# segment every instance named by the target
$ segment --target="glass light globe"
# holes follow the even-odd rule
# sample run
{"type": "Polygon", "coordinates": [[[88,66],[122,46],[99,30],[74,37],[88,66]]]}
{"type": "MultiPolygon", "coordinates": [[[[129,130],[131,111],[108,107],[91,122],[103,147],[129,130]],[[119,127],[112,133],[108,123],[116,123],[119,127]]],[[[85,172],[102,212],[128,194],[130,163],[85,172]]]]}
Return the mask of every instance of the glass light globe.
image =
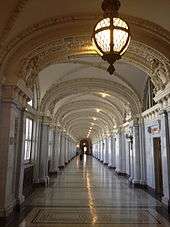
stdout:
{"type": "Polygon", "coordinates": [[[119,55],[119,56],[123,55],[126,51],[129,45],[130,41],[130,34],[129,27],[126,22],[119,18],[111,17],[110,19],[109,17],[103,19],[97,23],[94,29],[93,35],[92,38],[93,43],[96,50],[101,56],[107,55],[111,56],[112,55],[119,55]]]}

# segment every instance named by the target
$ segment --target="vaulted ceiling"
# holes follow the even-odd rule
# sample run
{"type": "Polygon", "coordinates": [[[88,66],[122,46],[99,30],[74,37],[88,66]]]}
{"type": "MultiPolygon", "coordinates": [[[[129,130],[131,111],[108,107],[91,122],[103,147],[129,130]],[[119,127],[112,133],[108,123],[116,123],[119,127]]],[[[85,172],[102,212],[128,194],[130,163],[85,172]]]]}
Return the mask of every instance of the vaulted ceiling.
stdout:
{"type": "MultiPolygon", "coordinates": [[[[70,48],[74,49],[69,41],[75,34],[74,27],[80,30],[80,36],[85,36],[89,43],[93,25],[88,16],[95,15],[96,18],[101,16],[101,6],[102,0],[67,0],[63,1],[57,0],[6,0],[1,3],[0,26],[0,57],[8,50],[13,40],[15,40],[16,49],[19,44],[18,37],[25,38],[25,42],[24,46],[28,53],[22,55],[24,60],[32,53],[33,56],[40,55],[43,62],[43,66],[39,67],[38,76],[38,80],[40,92],[40,99],[41,111],[52,118],[56,125],[77,140],[87,137],[89,129],[91,130],[89,137],[94,140],[99,139],[110,134],[127,119],[141,112],[145,86],[148,78],[148,72],[144,66],[136,60],[141,56],[144,63],[146,60],[146,66],[150,62],[147,54],[149,39],[153,35],[148,33],[148,37],[142,35],[142,30],[136,35],[132,26],[132,44],[126,57],[115,64],[116,71],[113,76],[109,75],[106,71],[107,67],[107,63],[101,60],[94,51],[81,52],[71,55],[59,58],[61,51],[66,51],[70,48]],[[62,28],[58,25],[56,32],[56,36],[52,34],[53,24],[49,28],[49,32],[40,35],[38,34],[34,42],[32,31],[36,33],[41,26],[41,31],[45,30],[50,21],[58,23],[56,18],[60,18],[62,22],[62,28]],[[58,48],[56,38],[65,38],[63,30],[67,31],[67,42],[68,46],[58,48]],[[137,46],[146,44],[143,50],[143,53],[139,53],[137,46]],[[74,25],[68,25],[72,18],[74,18],[74,25]],[[43,57],[50,52],[50,58],[43,57]],[[141,41],[134,45],[136,39],[141,41]],[[52,55],[56,55],[58,60],[52,57],[52,55]],[[31,39],[26,38],[28,33],[31,39]],[[33,46],[32,50],[28,45],[33,46]],[[49,40],[46,38],[49,34],[49,40]],[[43,46],[40,52],[41,45],[43,46]]],[[[135,17],[146,21],[152,25],[153,31],[158,24],[164,32],[164,40],[170,28],[169,14],[170,10],[170,0],[142,0],[121,0],[122,7],[120,13],[126,17],[132,16],[131,22],[136,25],[135,17]]],[[[158,44],[157,39],[153,37],[154,48],[158,44]]],[[[80,45],[79,40],[77,40],[75,45],[80,45]]],[[[17,71],[12,67],[11,73],[17,71]]],[[[24,53],[21,46],[19,50],[24,53]]],[[[166,50],[166,44],[162,47],[166,50]]],[[[139,29],[143,29],[141,24],[139,29]]],[[[16,57],[18,52],[15,51],[16,57]]],[[[145,26],[147,29],[147,22],[145,26]]]]}

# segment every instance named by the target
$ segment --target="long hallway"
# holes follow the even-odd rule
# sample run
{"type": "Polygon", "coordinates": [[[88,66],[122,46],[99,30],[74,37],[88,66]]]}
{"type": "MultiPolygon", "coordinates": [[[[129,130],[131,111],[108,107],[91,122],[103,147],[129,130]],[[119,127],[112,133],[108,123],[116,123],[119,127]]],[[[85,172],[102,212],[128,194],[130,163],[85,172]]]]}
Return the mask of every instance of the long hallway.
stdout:
{"type": "Polygon", "coordinates": [[[37,189],[27,201],[25,205],[30,211],[26,217],[21,222],[20,227],[37,227],[35,226],[44,227],[61,227],[84,226],[117,227],[125,226],[127,227],[132,226],[136,227],[141,226],[161,226],[165,227],[170,225],[167,220],[156,212],[157,208],[161,207],[161,203],[152,197],[142,189],[133,188],[129,187],[128,181],[123,177],[115,175],[114,171],[103,165],[91,156],[84,156],[84,160],[80,161],[78,157],[68,164],[66,168],[60,172],[58,176],[50,178],[49,187],[37,189]]]}

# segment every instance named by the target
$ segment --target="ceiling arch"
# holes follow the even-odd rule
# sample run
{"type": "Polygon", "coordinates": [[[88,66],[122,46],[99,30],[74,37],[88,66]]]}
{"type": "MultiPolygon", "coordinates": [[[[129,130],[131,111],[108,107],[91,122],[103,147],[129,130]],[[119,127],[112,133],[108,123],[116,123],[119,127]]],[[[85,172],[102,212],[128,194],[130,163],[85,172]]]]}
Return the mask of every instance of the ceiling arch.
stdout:
{"type": "Polygon", "coordinates": [[[76,138],[83,137],[83,138],[87,136],[87,132],[92,126],[93,132],[89,133],[95,139],[112,133],[117,126],[122,124],[124,120],[124,114],[127,112],[131,112],[133,116],[141,113],[141,103],[139,98],[137,94],[127,85],[123,85],[121,79],[118,84],[118,81],[95,78],[78,78],[80,79],[75,79],[63,81],[51,86],[46,92],[41,102],[41,111],[47,114],[52,117],[53,121],[67,133],[72,135],[72,137],[76,138]],[[78,132],[78,135],[74,134],[78,132]]]}
{"type": "Polygon", "coordinates": [[[126,104],[128,104],[129,103],[132,108],[133,106],[132,113],[135,114],[139,114],[141,111],[140,99],[138,97],[136,93],[132,90],[115,82],[113,82],[105,80],[90,78],[92,79],[88,79],[84,78],[86,79],[81,79],[71,80],[56,85],[56,87],[54,86],[48,91],[42,100],[41,107],[41,111],[46,112],[49,108],[52,109],[54,108],[56,103],[61,100],[68,96],[72,96],[73,99],[75,95],[76,96],[81,94],[96,93],[100,96],[100,93],[106,93],[110,96],[116,97],[121,100],[126,104]]]}
{"type": "Polygon", "coordinates": [[[93,115],[106,114],[110,117],[109,118],[115,119],[115,122],[117,122],[117,124],[121,124],[122,120],[123,122],[122,113],[124,109],[122,107],[122,111],[118,111],[118,109],[114,106],[112,104],[101,101],[100,103],[99,101],[97,102],[92,100],[88,100],[85,102],[81,102],[72,103],[69,105],[68,103],[60,108],[55,114],[54,121],[59,123],[64,121],[65,118],[75,113],[80,112],[85,112],[89,110],[92,114],[93,115]]]}
{"type": "MultiPolygon", "coordinates": [[[[124,7],[121,15],[126,19],[130,26],[132,34],[132,41],[127,52],[123,57],[123,60],[115,64],[116,72],[113,77],[109,77],[106,73],[107,64],[101,61],[96,57],[96,53],[91,42],[91,35],[93,27],[100,15],[97,1],[72,0],[77,4],[73,4],[60,14],[60,11],[63,7],[63,3],[53,0],[43,2],[39,0],[35,1],[21,0],[19,6],[17,3],[13,17],[14,21],[8,20],[3,34],[0,38],[0,75],[1,81],[5,84],[16,84],[19,80],[23,81],[28,89],[32,88],[33,84],[39,81],[40,103],[40,109],[42,114],[51,116],[53,123],[60,124],[61,130],[66,130],[67,133],[77,139],[84,137],[92,122],[93,129],[91,133],[91,139],[101,138],[113,132],[115,126],[121,125],[124,121],[126,113],[130,118],[140,114],[142,109],[142,100],[147,79],[149,75],[158,90],[163,88],[169,79],[169,62],[170,54],[167,47],[170,43],[169,26],[163,14],[160,20],[156,17],[153,12],[148,13],[148,7],[151,4],[146,0],[139,4],[140,10],[137,8],[138,14],[134,13],[133,6],[137,4],[135,0],[128,4],[126,0],[122,0],[124,7]],[[166,78],[165,83],[159,74],[155,76],[155,70],[152,63],[155,59],[158,63],[158,67],[162,67],[166,78]],[[35,12],[34,6],[39,6],[43,13],[35,12]],[[143,18],[137,18],[137,15],[143,15],[143,18]],[[48,7],[49,11],[42,11],[48,7]],[[101,109],[98,113],[94,110],[101,109]],[[28,12],[32,12],[32,18],[28,12]],[[58,4],[58,7],[52,7],[58,4]],[[97,116],[94,122],[94,116],[97,116]]],[[[155,7],[159,8],[161,0],[155,0],[155,7]]],[[[168,1],[163,6],[167,13],[168,1]]],[[[3,28],[0,20],[0,32],[3,28]]]]}

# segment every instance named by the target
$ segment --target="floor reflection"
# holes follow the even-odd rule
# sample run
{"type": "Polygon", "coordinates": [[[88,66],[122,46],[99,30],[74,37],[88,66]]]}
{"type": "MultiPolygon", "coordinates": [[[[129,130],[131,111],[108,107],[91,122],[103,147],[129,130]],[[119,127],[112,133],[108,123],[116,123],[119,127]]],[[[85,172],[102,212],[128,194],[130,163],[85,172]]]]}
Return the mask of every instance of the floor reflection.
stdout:
{"type": "Polygon", "coordinates": [[[25,207],[32,207],[32,211],[27,216],[20,225],[20,227],[82,227],[88,227],[92,226],[101,227],[151,227],[170,227],[169,222],[159,214],[156,210],[161,207],[160,202],[156,200],[144,191],[141,189],[130,188],[128,182],[125,178],[116,176],[113,170],[110,170],[95,159],[85,154],[82,161],[78,157],[68,164],[68,166],[56,177],[52,177],[50,180],[50,187],[37,189],[33,194],[26,202],[25,207]]]}

